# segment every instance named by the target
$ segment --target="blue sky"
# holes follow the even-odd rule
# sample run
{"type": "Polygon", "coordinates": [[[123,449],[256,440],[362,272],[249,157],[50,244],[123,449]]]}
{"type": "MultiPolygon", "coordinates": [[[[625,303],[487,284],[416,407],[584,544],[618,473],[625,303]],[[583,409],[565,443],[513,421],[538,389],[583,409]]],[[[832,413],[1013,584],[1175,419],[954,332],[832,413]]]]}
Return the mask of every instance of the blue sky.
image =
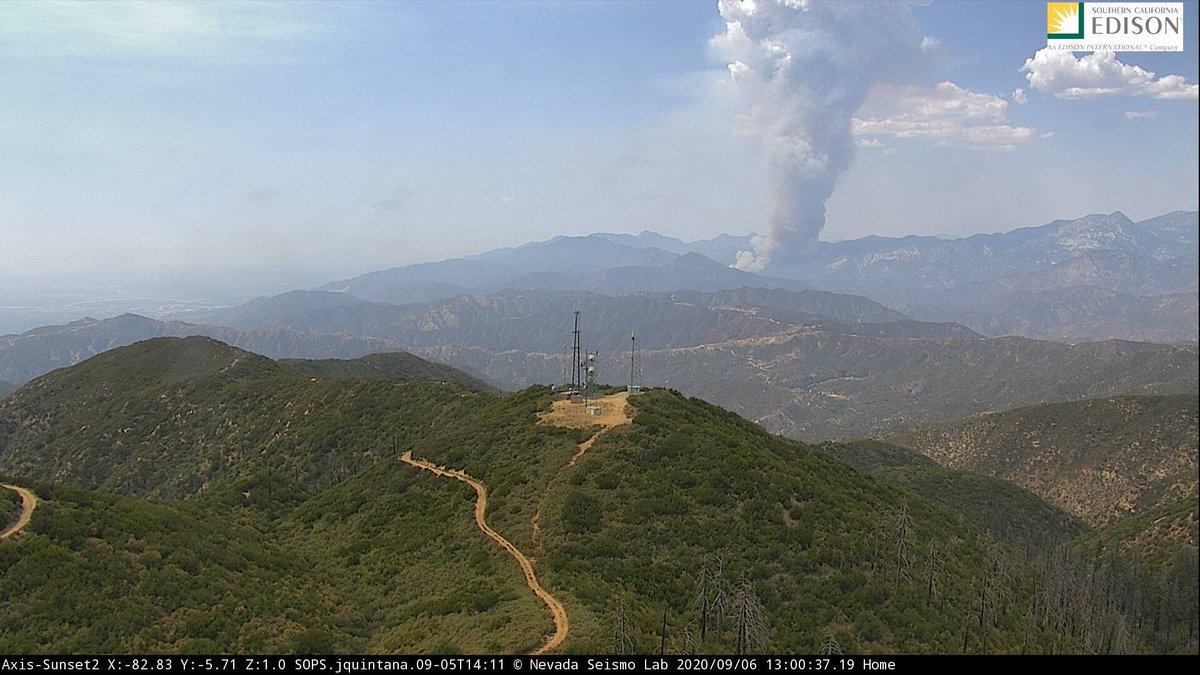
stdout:
{"type": "MultiPolygon", "coordinates": [[[[748,99],[730,93],[730,59],[712,41],[728,29],[715,2],[407,3],[0,3],[0,276],[46,272],[284,266],[354,271],[467,254],[562,234],[650,229],[686,239],[765,230],[772,202],[760,138],[738,125],[748,99]]],[[[1136,219],[1197,206],[1197,4],[1185,3],[1186,52],[1169,54],[1119,53],[1114,60],[1027,61],[1044,45],[1045,3],[945,1],[909,8],[927,42],[919,64],[889,81],[874,82],[854,121],[856,153],[828,202],[824,239],[913,234],[965,235],[1120,209],[1136,219]]]]}

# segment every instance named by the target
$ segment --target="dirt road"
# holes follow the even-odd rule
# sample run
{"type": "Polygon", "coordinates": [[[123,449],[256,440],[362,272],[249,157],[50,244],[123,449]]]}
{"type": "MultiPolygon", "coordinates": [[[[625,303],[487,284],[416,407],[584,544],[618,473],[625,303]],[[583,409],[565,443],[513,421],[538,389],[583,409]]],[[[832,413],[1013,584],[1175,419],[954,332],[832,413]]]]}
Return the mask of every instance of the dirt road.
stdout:
{"type": "Polygon", "coordinates": [[[422,460],[413,459],[410,451],[401,456],[401,461],[418,468],[429,471],[437,475],[448,477],[464,482],[473,487],[477,494],[475,510],[475,520],[478,527],[484,534],[504,548],[519,564],[524,574],[527,585],[546,605],[551,613],[555,627],[555,632],[533,655],[544,654],[560,646],[565,639],[569,630],[569,621],[563,605],[542,587],[536,577],[531,561],[510,542],[487,525],[485,518],[488,501],[486,487],[482,483],[459,470],[449,470],[422,460]]]}
{"type": "MultiPolygon", "coordinates": [[[[539,423],[568,428],[588,428],[601,425],[600,430],[578,445],[578,450],[567,463],[566,467],[574,466],[590,449],[600,437],[614,428],[631,422],[632,418],[628,415],[628,392],[621,392],[616,394],[594,399],[589,403],[600,407],[601,415],[588,415],[585,405],[564,399],[555,401],[550,411],[538,415],[539,423]]],[[[540,517],[545,501],[544,495],[531,521],[531,539],[540,551],[540,517]]]]}
{"type": "Polygon", "coordinates": [[[566,466],[572,466],[578,462],[600,436],[616,427],[629,423],[631,419],[627,411],[628,393],[622,392],[590,400],[587,406],[581,403],[573,403],[568,400],[556,400],[549,412],[539,414],[539,423],[569,428],[588,428],[596,426],[603,428],[579,445],[579,449],[566,466]],[[588,415],[586,410],[588,406],[597,406],[600,410],[600,415],[588,415]]]}
{"type": "Polygon", "coordinates": [[[0,540],[8,538],[20,532],[30,522],[32,514],[38,503],[37,497],[30,491],[24,488],[18,486],[7,484],[2,484],[2,487],[16,492],[22,497],[22,510],[17,520],[12,526],[0,533],[0,540]]]}

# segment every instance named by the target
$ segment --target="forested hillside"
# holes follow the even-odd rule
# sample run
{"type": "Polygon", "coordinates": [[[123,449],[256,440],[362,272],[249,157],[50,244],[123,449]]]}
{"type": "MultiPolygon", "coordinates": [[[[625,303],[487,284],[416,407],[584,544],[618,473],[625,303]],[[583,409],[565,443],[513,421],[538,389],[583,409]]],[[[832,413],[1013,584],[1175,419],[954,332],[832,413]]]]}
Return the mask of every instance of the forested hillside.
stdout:
{"type": "Polygon", "coordinates": [[[516,395],[483,394],[452,384],[308,378],[268,360],[201,338],[153,340],[108,353],[36,381],[4,404],[3,467],[12,474],[82,483],[128,496],[118,497],[38,481],[29,485],[44,499],[29,527],[0,551],[6,602],[0,633],[6,651],[177,651],[330,649],[340,651],[526,651],[550,632],[548,614],[525,588],[515,563],[473,530],[470,489],[399,463],[401,453],[464,470],[490,487],[489,524],[536,560],[537,572],[572,617],[566,651],[647,650],[661,637],[661,613],[666,610],[671,651],[811,651],[831,637],[849,651],[957,651],[966,636],[969,651],[1017,651],[1024,642],[1050,649],[1059,639],[1021,620],[1035,596],[1021,558],[935,504],[890,487],[717,408],[664,391],[634,398],[633,422],[599,437],[579,463],[569,462],[592,432],[539,424],[535,414],[550,407],[550,391],[538,387],[516,395]],[[971,607],[980,587],[1004,591],[981,624],[971,607]],[[732,619],[735,603],[749,612],[753,626],[732,619]],[[117,594],[127,597],[122,612],[107,611],[117,594]],[[145,503],[146,494],[177,500],[145,503]],[[35,606],[38,621],[20,621],[35,606]]]}
{"type": "Polygon", "coordinates": [[[923,426],[887,436],[890,440],[921,452],[944,465],[1011,480],[1094,525],[1109,523],[1122,516],[1147,511],[1162,503],[1197,493],[1198,396],[1182,394],[1173,396],[1130,396],[1041,405],[976,416],[952,423],[923,426]]]}
{"type": "Polygon", "coordinates": [[[891,485],[910,491],[944,507],[960,519],[988,533],[997,539],[1025,552],[1047,551],[1088,531],[1085,524],[1030,492],[1009,481],[939,466],[924,455],[894,445],[868,440],[828,442],[814,447],[817,451],[825,453],[891,485]]]}
{"type": "Polygon", "coordinates": [[[628,399],[630,423],[606,429],[553,427],[550,390],[538,387],[514,394],[484,393],[455,384],[313,377],[204,338],[155,340],[113,351],[37,380],[1,405],[0,467],[42,498],[29,527],[0,547],[0,648],[7,652],[116,651],[529,652],[554,632],[546,607],[527,588],[513,555],[481,536],[472,519],[476,495],[464,484],[400,462],[401,454],[460,471],[487,487],[486,523],[531,560],[542,585],[564,608],[571,623],[560,652],[648,652],[664,642],[671,653],[812,652],[834,645],[847,652],[1037,652],[1169,650],[1188,646],[1187,613],[1166,616],[1175,637],[1155,642],[1119,604],[1063,605],[1057,593],[1086,589],[1085,576],[1071,577],[1072,588],[1046,585],[1049,554],[990,526],[971,509],[947,507],[957,493],[935,485],[863,472],[704,402],[661,389],[628,399]]]}
{"type": "MultiPolygon", "coordinates": [[[[397,364],[396,357],[384,356],[368,362],[306,362],[290,367],[203,337],[155,339],[103,353],[76,367],[57,371],[31,382],[0,405],[0,469],[47,481],[68,481],[134,496],[185,498],[205,491],[228,472],[238,477],[268,467],[306,486],[327,485],[358,472],[389,453],[392,424],[407,415],[457,414],[467,393],[429,383],[410,383],[395,379],[345,379],[340,375],[376,369],[379,364],[397,364]],[[316,377],[298,372],[305,369],[337,376],[316,377]]],[[[436,376],[478,382],[459,371],[427,364],[436,376]]]]}

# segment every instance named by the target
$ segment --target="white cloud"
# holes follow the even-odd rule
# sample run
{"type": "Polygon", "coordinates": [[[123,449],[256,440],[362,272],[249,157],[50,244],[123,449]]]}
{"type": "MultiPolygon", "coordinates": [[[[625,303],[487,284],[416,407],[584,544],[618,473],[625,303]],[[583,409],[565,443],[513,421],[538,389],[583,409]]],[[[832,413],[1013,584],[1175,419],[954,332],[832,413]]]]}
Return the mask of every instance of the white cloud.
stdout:
{"type": "Polygon", "coordinates": [[[515,197],[509,196],[503,196],[498,200],[500,204],[509,204],[513,203],[517,201],[515,197]]]}
{"type": "Polygon", "coordinates": [[[1018,88],[1013,91],[1011,97],[1013,102],[1019,105],[1024,105],[1028,103],[1028,96],[1026,91],[1022,88],[1018,88]]]}
{"type": "Polygon", "coordinates": [[[1156,76],[1153,72],[1119,61],[1113,52],[1097,52],[1077,58],[1072,52],[1042,49],[1024,63],[1023,69],[1032,88],[1064,99],[1091,98],[1110,96],[1145,96],[1167,100],[1197,100],[1200,88],[1179,75],[1156,76]]]}
{"type": "Polygon", "coordinates": [[[860,139],[881,136],[930,140],[940,147],[997,150],[1009,150],[1036,137],[1036,131],[1030,128],[1012,126],[1007,120],[1008,102],[999,96],[969,91],[947,80],[933,87],[881,85],[874,88],[853,124],[854,134],[860,139]]]}
{"type": "Polygon", "coordinates": [[[1149,110],[1147,111],[1128,111],[1124,112],[1124,117],[1129,120],[1142,119],[1149,119],[1157,116],[1157,111],[1149,110]]]}
{"type": "Polygon", "coordinates": [[[879,151],[883,155],[893,155],[899,153],[896,148],[886,144],[875,138],[860,138],[855,138],[855,145],[860,148],[865,148],[879,151]]]}

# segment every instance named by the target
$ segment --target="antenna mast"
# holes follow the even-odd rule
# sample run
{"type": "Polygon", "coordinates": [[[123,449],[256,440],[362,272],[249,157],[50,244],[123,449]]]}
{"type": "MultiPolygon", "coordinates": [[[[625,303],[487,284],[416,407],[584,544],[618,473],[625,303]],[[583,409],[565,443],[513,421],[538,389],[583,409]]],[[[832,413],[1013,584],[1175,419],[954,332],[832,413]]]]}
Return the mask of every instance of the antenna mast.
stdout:
{"type": "Polygon", "coordinates": [[[580,310],[575,310],[574,315],[573,346],[572,356],[571,389],[577,391],[582,387],[583,383],[581,376],[582,362],[583,357],[581,347],[581,334],[579,325],[580,321],[580,310]]]}
{"type": "Polygon", "coordinates": [[[596,365],[598,352],[587,353],[585,369],[586,379],[584,395],[584,400],[586,404],[588,398],[594,397],[595,387],[596,365]]]}
{"type": "Polygon", "coordinates": [[[635,385],[635,369],[636,347],[636,335],[631,332],[631,348],[630,371],[630,391],[632,392],[635,385]]]}

